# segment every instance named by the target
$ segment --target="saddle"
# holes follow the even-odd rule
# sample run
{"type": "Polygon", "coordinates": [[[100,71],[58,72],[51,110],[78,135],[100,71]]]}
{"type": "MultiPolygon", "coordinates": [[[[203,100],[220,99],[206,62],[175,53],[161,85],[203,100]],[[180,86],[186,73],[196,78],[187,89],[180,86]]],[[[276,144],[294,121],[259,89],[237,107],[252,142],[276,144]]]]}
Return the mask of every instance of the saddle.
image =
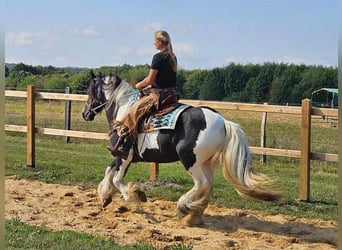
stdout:
{"type": "Polygon", "coordinates": [[[176,94],[169,95],[165,98],[161,100],[159,106],[154,115],[157,116],[161,116],[166,114],[170,112],[180,105],[180,103],[178,103],[179,97],[180,99],[179,94],[175,93],[176,94]]]}

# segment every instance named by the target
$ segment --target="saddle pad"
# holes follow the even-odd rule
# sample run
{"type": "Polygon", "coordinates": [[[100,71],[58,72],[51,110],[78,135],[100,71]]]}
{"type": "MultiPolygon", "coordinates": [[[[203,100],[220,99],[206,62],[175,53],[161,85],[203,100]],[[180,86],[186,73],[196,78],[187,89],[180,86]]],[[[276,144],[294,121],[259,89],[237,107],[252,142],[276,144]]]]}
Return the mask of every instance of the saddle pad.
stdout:
{"type": "Polygon", "coordinates": [[[143,120],[143,132],[147,132],[155,130],[164,129],[175,129],[176,123],[178,118],[180,114],[188,108],[191,106],[183,104],[182,104],[172,111],[164,115],[160,116],[155,116],[151,118],[147,118],[143,120]]]}

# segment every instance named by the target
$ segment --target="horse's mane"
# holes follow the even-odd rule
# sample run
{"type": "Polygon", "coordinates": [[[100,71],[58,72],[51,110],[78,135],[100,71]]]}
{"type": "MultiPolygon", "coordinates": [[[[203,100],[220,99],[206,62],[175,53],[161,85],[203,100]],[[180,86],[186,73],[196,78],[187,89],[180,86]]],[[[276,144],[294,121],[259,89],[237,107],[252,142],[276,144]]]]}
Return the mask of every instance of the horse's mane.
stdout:
{"type": "Polygon", "coordinates": [[[116,113],[117,114],[119,107],[126,103],[130,101],[133,96],[135,92],[135,91],[131,85],[131,84],[126,81],[127,80],[122,80],[120,84],[116,85],[112,82],[109,82],[104,89],[106,90],[104,91],[108,91],[111,93],[108,98],[107,101],[108,102],[105,109],[107,113],[113,114],[114,118],[116,113]]]}

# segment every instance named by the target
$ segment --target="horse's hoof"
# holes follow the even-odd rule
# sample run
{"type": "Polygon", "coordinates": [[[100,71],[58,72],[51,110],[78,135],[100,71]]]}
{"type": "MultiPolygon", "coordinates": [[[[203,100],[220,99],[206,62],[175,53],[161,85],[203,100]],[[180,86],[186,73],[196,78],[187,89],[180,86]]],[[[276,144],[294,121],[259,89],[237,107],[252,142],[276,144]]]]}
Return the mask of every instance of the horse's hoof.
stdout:
{"type": "Polygon", "coordinates": [[[147,200],[146,194],[142,191],[139,189],[138,185],[134,184],[130,182],[129,185],[129,194],[131,198],[132,201],[141,202],[146,202],[147,200]]]}
{"type": "Polygon", "coordinates": [[[142,191],[138,189],[138,190],[135,191],[135,192],[140,200],[143,202],[146,202],[147,201],[146,194],[142,191]]]}
{"type": "Polygon", "coordinates": [[[102,208],[104,208],[108,206],[112,201],[112,200],[111,196],[110,198],[104,199],[102,202],[102,208]]]}
{"type": "Polygon", "coordinates": [[[182,218],[181,220],[183,225],[192,227],[195,226],[199,226],[203,225],[203,221],[202,216],[189,214],[188,215],[182,218]]]}

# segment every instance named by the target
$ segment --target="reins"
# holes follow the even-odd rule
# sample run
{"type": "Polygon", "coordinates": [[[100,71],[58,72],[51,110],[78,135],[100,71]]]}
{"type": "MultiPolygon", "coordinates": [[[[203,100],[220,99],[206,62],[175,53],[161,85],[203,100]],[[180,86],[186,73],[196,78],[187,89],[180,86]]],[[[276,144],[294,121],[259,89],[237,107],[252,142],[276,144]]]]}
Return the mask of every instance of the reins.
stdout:
{"type": "Polygon", "coordinates": [[[107,100],[106,102],[105,102],[94,108],[89,110],[91,112],[95,114],[98,114],[97,110],[100,109],[105,106],[108,102],[107,100]]]}
{"type": "Polygon", "coordinates": [[[135,90],[133,91],[128,93],[124,95],[123,94],[121,98],[124,97],[130,96],[135,94],[138,93],[136,92],[140,90],[135,90]]]}

